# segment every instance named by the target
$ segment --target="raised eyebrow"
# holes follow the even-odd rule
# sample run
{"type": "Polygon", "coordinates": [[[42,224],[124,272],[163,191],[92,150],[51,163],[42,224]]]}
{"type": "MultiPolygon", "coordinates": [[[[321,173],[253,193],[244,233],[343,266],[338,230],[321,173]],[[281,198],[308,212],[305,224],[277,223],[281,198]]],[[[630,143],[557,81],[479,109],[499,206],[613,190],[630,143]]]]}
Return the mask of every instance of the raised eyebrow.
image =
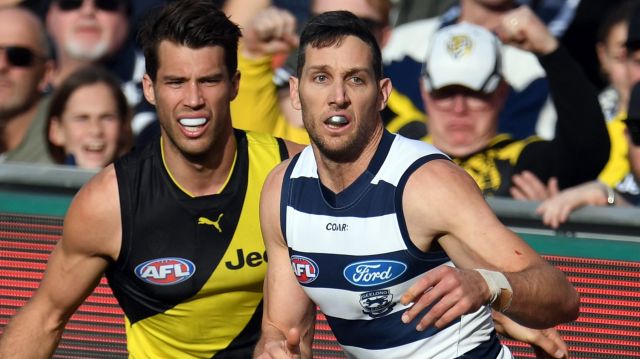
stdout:
{"type": "Polygon", "coordinates": [[[345,73],[346,76],[350,76],[358,74],[369,74],[369,70],[367,68],[363,68],[355,67],[357,68],[352,68],[348,69],[345,73]]]}

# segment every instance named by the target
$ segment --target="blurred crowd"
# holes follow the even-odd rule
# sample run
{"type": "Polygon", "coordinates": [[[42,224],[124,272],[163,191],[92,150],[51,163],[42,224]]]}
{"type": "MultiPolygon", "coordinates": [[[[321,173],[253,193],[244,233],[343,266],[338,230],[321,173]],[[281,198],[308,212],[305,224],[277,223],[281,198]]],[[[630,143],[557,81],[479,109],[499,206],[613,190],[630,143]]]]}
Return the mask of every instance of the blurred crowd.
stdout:
{"type": "MultiPolygon", "coordinates": [[[[239,52],[240,92],[230,107],[235,128],[269,133],[302,144],[310,143],[299,112],[290,105],[289,76],[296,76],[298,33],[308,17],[330,10],[349,10],[365,22],[382,48],[384,74],[392,80],[393,90],[382,116],[387,131],[434,144],[470,174],[485,195],[542,201],[538,209],[546,224],[557,228],[575,208],[587,205],[640,205],[640,88],[633,87],[640,78],[640,12],[637,0],[619,0],[458,0],[427,1],[407,0],[229,0],[216,2],[243,31],[239,52]]],[[[0,161],[68,165],[94,169],[104,167],[133,147],[154,139],[161,133],[154,109],[143,97],[144,59],[135,37],[144,15],[166,1],[158,0],[30,0],[24,1],[0,1],[0,161]]]]}

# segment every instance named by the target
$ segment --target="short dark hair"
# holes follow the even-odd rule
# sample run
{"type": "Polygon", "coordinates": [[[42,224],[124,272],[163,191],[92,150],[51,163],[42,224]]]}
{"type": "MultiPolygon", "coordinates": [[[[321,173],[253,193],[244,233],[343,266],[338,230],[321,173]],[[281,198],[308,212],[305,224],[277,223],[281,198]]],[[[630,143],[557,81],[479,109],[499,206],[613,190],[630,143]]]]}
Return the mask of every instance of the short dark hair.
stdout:
{"type": "MultiPolygon", "coordinates": [[[[68,101],[75,91],[83,87],[98,84],[104,84],[108,86],[117,106],[117,114],[121,122],[122,130],[119,138],[117,156],[124,154],[131,146],[133,141],[133,137],[131,129],[131,110],[124,94],[121,89],[121,82],[114,74],[102,67],[95,65],[89,65],[75,71],[67,77],[53,93],[51,99],[49,106],[45,131],[46,138],[48,138],[52,119],[55,117],[61,120],[61,118],[66,109],[68,101]]],[[[56,163],[63,164],[66,156],[63,148],[48,141],[49,152],[56,163]]]]}
{"type": "Polygon", "coordinates": [[[352,13],[348,11],[330,11],[315,16],[310,19],[304,28],[301,34],[296,73],[300,78],[305,62],[306,50],[308,46],[315,48],[320,48],[329,47],[341,43],[346,36],[355,36],[367,44],[371,50],[374,73],[378,81],[383,77],[382,62],[382,58],[380,48],[375,38],[369,30],[364,22],[352,13]]]}
{"type": "Polygon", "coordinates": [[[166,6],[158,8],[145,18],[138,34],[138,40],[144,51],[146,72],[155,81],[159,64],[158,49],[161,42],[165,40],[195,49],[211,46],[221,46],[225,53],[225,63],[230,78],[237,72],[237,55],[238,41],[241,35],[239,27],[234,23],[210,0],[186,0],[169,2],[166,6]]]}

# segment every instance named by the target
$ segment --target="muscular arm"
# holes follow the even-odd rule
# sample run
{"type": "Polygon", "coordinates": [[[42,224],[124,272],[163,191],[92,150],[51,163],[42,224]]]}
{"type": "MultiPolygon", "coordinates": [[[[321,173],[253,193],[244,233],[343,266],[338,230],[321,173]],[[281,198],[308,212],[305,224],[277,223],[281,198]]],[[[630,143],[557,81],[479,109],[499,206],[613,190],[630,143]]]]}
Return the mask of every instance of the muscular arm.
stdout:
{"type": "Polygon", "coordinates": [[[287,348],[287,337],[298,336],[300,341],[299,348],[300,354],[305,358],[311,358],[311,349],[315,319],[315,305],[308,297],[302,289],[294,275],[289,258],[288,248],[283,238],[280,223],[280,197],[283,175],[289,160],[276,167],[267,179],[263,188],[260,206],[260,215],[262,231],[267,251],[269,262],[264,288],[264,310],[262,326],[262,335],[254,353],[261,358],[277,357],[276,355],[283,352],[290,353],[295,353],[298,348],[287,348]]]}
{"type": "Polygon", "coordinates": [[[119,251],[120,241],[119,233],[120,223],[118,196],[113,167],[109,167],[85,185],[79,192],[72,202],[65,218],[62,238],[51,253],[45,274],[36,293],[9,323],[0,341],[0,358],[47,358],[51,356],[59,341],[67,321],[76,309],[97,285],[105,269],[110,261],[116,258],[119,251]]]}
{"type": "Polygon", "coordinates": [[[480,268],[503,272],[507,278],[513,290],[512,302],[506,313],[521,324],[534,328],[545,328],[576,319],[578,312],[578,296],[562,272],[548,263],[520,238],[504,226],[493,213],[473,181],[463,170],[448,161],[436,160],[423,165],[409,179],[403,195],[403,206],[409,232],[413,242],[423,250],[427,250],[438,241],[457,267],[457,272],[452,274],[450,269],[435,269],[434,273],[428,272],[410,291],[409,300],[422,297],[420,305],[415,305],[410,311],[411,318],[431,302],[442,298],[427,315],[426,326],[435,323],[440,326],[462,314],[476,310],[490,298],[488,287],[480,275],[471,269],[480,268]],[[423,295],[424,290],[434,287],[423,295]]]}

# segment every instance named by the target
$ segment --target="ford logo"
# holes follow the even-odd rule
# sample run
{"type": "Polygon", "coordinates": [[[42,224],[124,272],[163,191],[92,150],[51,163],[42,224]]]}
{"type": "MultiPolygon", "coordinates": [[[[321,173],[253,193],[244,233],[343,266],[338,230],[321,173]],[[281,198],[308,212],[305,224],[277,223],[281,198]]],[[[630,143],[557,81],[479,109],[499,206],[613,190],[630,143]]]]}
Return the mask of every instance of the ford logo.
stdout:
{"type": "Polygon", "coordinates": [[[388,260],[370,260],[350,264],[344,269],[343,274],[347,281],[356,286],[366,287],[375,286],[389,282],[401,276],[407,270],[407,265],[401,262],[388,260]]]}

